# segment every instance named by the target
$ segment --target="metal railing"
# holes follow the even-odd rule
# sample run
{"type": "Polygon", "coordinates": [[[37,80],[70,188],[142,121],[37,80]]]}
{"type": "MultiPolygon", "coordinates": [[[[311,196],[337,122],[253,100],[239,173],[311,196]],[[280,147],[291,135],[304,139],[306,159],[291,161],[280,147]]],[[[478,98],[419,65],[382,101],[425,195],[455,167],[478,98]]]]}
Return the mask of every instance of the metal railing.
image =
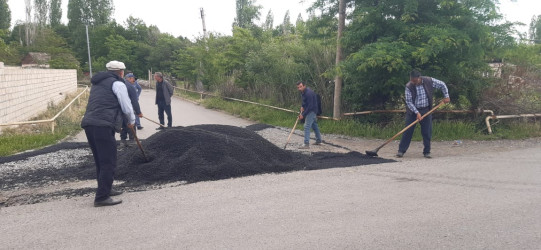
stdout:
{"type": "Polygon", "coordinates": [[[488,116],[485,118],[485,122],[488,130],[488,133],[491,134],[493,133],[492,128],[490,122],[491,119],[501,119],[520,118],[541,117],[541,114],[521,114],[517,115],[496,115],[488,116]]]}
{"type": "MultiPolygon", "coordinates": [[[[468,114],[466,113],[475,114],[489,114],[485,119],[486,126],[489,134],[492,134],[492,130],[490,122],[491,119],[501,119],[518,118],[537,117],[541,117],[541,114],[532,114],[510,115],[500,115],[496,116],[492,110],[481,110],[477,111],[471,110],[439,110],[434,113],[461,113],[468,114]]],[[[287,112],[294,113],[298,113],[297,111],[264,104],[233,98],[220,96],[204,92],[190,90],[173,86],[174,90],[178,90],[198,94],[200,95],[200,99],[204,99],[205,96],[210,96],[218,98],[251,104],[270,108],[287,112]]],[[[345,116],[364,115],[368,114],[383,113],[404,113],[406,110],[376,110],[372,111],[366,111],[346,113],[342,114],[345,116]]],[[[318,118],[325,119],[334,120],[338,120],[331,117],[322,116],[318,116],[318,118]]]]}
{"type": "Polygon", "coordinates": [[[88,92],[88,86],[83,86],[85,87],[81,93],[80,93],[68,104],[59,112],[53,117],[49,119],[32,121],[18,122],[2,124],[0,124],[0,127],[7,126],[12,126],[30,124],[47,123],[51,123],[51,132],[54,133],[55,126],[55,122],[58,117],[69,108],[71,108],[71,106],[76,100],[80,105],[80,97],[84,94],[88,92]]]}

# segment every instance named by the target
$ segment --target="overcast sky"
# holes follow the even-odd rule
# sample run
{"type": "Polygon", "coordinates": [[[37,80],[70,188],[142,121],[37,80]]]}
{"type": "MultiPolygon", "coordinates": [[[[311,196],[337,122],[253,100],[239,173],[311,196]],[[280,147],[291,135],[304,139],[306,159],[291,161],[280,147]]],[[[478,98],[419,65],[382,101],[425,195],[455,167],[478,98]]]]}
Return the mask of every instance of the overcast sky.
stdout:
{"type": "MultiPolygon", "coordinates": [[[[204,8],[207,31],[216,32],[227,35],[231,35],[231,26],[235,17],[235,0],[161,0],[145,1],[123,0],[113,0],[115,7],[114,18],[119,24],[123,24],[130,15],[143,20],[148,25],[155,25],[163,32],[169,33],[175,36],[183,36],[192,39],[202,34],[202,26],[199,9],[204,8]]],[[[315,0],[256,0],[256,4],[263,6],[259,23],[263,22],[270,8],[274,15],[274,26],[282,23],[286,10],[290,11],[291,22],[295,22],[299,12],[305,21],[309,15],[305,11],[315,0]]],[[[500,12],[504,14],[508,21],[519,21],[525,23],[525,27],[519,29],[526,33],[533,15],[541,15],[541,0],[500,0],[500,12]]],[[[24,0],[7,0],[12,16],[12,25],[18,20],[25,20],[24,10],[24,0]]],[[[66,13],[68,0],[62,0],[63,10],[63,22],[67,23],[66,13]]]]}

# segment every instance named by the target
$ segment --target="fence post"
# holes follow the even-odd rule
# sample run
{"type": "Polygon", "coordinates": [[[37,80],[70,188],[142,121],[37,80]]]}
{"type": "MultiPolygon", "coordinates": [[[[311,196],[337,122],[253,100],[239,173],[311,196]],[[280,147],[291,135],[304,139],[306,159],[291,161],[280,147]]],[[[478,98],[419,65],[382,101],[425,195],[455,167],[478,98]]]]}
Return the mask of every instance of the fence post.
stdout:
{"type": "Polygon", "coordinates": [[[51,123],[51,126],[52,134],[54,134],[55,126],[55,122],[54,119],[51,123]]]}

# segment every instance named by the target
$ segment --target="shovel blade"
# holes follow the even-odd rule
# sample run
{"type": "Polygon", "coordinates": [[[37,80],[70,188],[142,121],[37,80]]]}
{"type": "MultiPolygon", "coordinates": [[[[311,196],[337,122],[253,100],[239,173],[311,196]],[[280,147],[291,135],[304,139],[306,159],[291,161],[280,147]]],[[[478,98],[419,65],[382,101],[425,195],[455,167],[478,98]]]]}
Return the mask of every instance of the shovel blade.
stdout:
{"type": "Polygon", "coordinates": [[[378,155],[376,151],[365,151],[366,155],[373,157],[377,157],[378,155]]]}

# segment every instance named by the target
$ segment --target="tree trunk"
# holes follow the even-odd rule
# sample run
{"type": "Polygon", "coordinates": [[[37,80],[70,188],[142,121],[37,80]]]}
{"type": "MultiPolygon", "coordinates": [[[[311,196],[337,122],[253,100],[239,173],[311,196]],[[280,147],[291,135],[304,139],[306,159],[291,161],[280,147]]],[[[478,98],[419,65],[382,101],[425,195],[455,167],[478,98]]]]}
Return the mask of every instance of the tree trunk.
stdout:
{"type": "MultiPolygon", "coordinates": [[[[345,22],[346,14],[345,10],[346,8],[345,4],[346,0],[339,0],[339,19],[337,39],[336,66],[337,67],[339,66],[343,59],[342,46],[341,41],[343,30],[345,26],[345,22]]],[[[342,81],[342,77],[338,71],[335,77],[334,105],[333,112],[333,118],[337,119],[341,119],[341,103],[342,81]]]]}

